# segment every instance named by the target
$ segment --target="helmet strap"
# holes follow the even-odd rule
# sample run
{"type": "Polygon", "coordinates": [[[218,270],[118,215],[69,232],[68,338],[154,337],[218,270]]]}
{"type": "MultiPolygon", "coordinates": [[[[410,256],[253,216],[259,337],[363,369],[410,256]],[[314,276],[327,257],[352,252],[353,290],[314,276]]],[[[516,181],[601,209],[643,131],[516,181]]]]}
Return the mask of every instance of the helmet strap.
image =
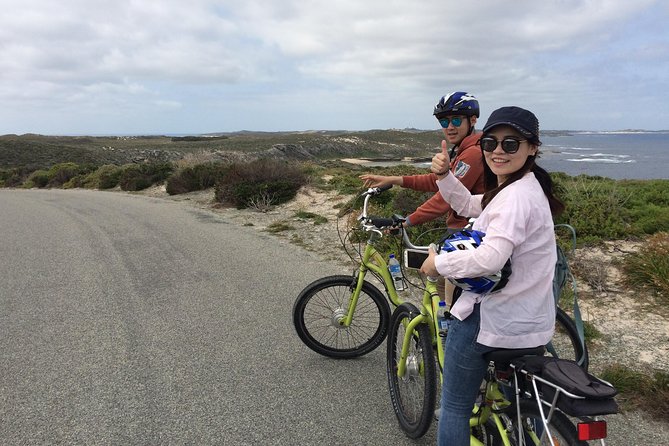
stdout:
{"type": "Polygon", "coordinates": [[[474,127],[471,123],[471,116],[467,116],[467,120],[469,128],[469,130],[467,134],[467,136],[469,136],[473,133],[474,129],[474,127]]]}

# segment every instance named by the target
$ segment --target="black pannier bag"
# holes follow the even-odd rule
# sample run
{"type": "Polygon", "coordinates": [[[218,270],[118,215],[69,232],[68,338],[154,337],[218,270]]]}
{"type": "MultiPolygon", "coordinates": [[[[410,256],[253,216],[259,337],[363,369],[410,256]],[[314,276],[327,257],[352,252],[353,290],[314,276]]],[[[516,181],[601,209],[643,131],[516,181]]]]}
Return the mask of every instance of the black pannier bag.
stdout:
{"type": "MultiPolygon", "coordinates": [[[[516,368],[524,370],[560,387],[571,394],[584,398],[574,398],[560,392],[557,402],[557,407],[564,412],[572,416],[588,416],[614,414],[618,412],[618,406],[613,397],[618,393],[615,388],[583,370],[576,362],[568,360],[549,357],[526,357],[513,362],[516,368]]],[[[556,389],[550,385],[538,382],[544,401],[552,402],[555,395],[556,389]]]]}

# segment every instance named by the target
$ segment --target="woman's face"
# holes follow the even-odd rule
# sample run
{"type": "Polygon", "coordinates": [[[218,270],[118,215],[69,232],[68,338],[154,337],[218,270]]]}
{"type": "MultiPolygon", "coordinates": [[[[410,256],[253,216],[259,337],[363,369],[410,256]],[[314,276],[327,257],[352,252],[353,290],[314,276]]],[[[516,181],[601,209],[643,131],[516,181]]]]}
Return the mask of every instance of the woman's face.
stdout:
{"type": "MultiPolygon", "coordinates": [[[[490,137],[496,139],[498,142],[493,152],[483,151],[486,163],[492,171],[497,177],[500,185],[512,174],[524,166],[528,156],[536,155],[537,151],[537,146],[532,144],[528,141],[517,131],[509,126],[497,126],[482,136],[483,138],[490,137]],[[506,139],[512,139],[519,142],[517,152],[513,153],[508,153],[502,149],[502,141],[506,139]]],[[[509,146],[514,147],[513,143],[507,143],[507,147],[509,146]]],[[[483,148],[486,145],[482,144],[483,148]]]]}

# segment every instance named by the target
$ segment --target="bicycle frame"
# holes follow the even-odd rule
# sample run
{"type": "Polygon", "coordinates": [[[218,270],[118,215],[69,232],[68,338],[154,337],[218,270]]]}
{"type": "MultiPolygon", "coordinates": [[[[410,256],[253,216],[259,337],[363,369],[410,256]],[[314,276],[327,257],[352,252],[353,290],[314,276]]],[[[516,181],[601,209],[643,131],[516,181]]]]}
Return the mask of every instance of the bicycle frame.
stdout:
{"type": "MultiPolygon", "coordinates": [[[[390,302],[396,307],[402,304],[403,302],[396,289],[388,268],[388,265],[383,255],[380,254],[374,246],[376,241],[381,238],[383,234],[380,229],[373,224],[367,222],[374,220],[367,217],[367,209],[369,200],[372,195],[371,188],[365,195],[362,213],[358,219],[361,222],[363,229],[370,233],[370,235],[363,252],[360,266],[358,270],[357,280],[355,288],[352,293],[347,312],[340,322],[341,326],[348,327],[352,322],[359,297],[367,272],[371,271],[379,275],[384,283],[390,302]]],[[[398,228],[402,233],[403,245],[408,248],[423,250],[427,251],[427,247],[413,245],[404,229],[398,228]]]]}
{"type": "MultiPolygon", "coordinates": [[[[439,330],[436,316],[440,298],[437,291],[436,278],[428,277],[425,285],[425,291],[423,294],[422,304],[420,308],[421,313],[412,319],[406,327],[406,331],[410,333],[415,332],[416,327],[420,324],[426,324],[430,327],[430,331],[432,338],[432,345],[436,344],[439,368],[439,378],[441,382],[443,369],[444,353],[444,347],[440,337],[438,336],[439,330]]],[[[404,377],[406,370],[406,361],[409,351],[411,338],[408,336],[403,339],[401,355],[397,373],[400,378],[404,377]]]]}
{"type": "MultiPolygon", "coordinates": [[[[500,391],[498,382],[493,378],[494,370],[494,366],[490,366],[489,368],[484,399],[485,404],[479,406],[475,406],[469,421],[469,425],[470,429],[479,426],[485,425],[488,419],[492,419],[501,437],[504,446],[511,446],[511,444],[506,427],[503,423],[502,418],[495,410],[506,407],[511,404],[500,391]]],[[[476,446],[483,446],[485,445],[471,434],[470,439],[470,444],[476,446]]]]}
{"type": "Polygon", "coordinates": [[[373,244],[379,236],[372,232],[364,250],[361,263],[358,272],[356,286],[352,293],[347,312],[340,322],[341,325],[347,327],[352,323],[359,296],[363,286],[367,272],[371,270],[377,274],[383,279],[390,300],[396,307],[403,302],[397,293],[385,259],[376,249],[373,244]]]}

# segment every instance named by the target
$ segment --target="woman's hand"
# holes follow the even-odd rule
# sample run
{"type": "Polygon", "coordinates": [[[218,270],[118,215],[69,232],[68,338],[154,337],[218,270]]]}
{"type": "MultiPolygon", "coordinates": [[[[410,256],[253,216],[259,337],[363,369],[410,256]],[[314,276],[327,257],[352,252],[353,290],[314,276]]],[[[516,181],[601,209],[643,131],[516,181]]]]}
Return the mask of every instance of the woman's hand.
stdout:
{"type": "Polygon", "coordinates": [[[402,186],[403,181],[402,177],[396,176],[386,176],[367,174],[363,174],[358,177],[363,180],[363,185],[366,187],[382,187],[390,185],[397,185],[402,186]]]}
{"type": "Polygon", "coordinates": [[[444,176],[448,175],[450,166],[450,159],[447,152],[447,148],[446,141],[442,139],[442,152],[438,153],[433,157],[431,167],[431,171],[436,174],[439,178],[443,178],[444,176]]]}
{"type": "Polygon", "coordinates": [[[436,253],[432,246],[430,246],[427,259],[423,263],[420,269],[422,273],[430,277],[436,277],[440,276],[440,275],[436,268],[435,263],[436,253]]]}

